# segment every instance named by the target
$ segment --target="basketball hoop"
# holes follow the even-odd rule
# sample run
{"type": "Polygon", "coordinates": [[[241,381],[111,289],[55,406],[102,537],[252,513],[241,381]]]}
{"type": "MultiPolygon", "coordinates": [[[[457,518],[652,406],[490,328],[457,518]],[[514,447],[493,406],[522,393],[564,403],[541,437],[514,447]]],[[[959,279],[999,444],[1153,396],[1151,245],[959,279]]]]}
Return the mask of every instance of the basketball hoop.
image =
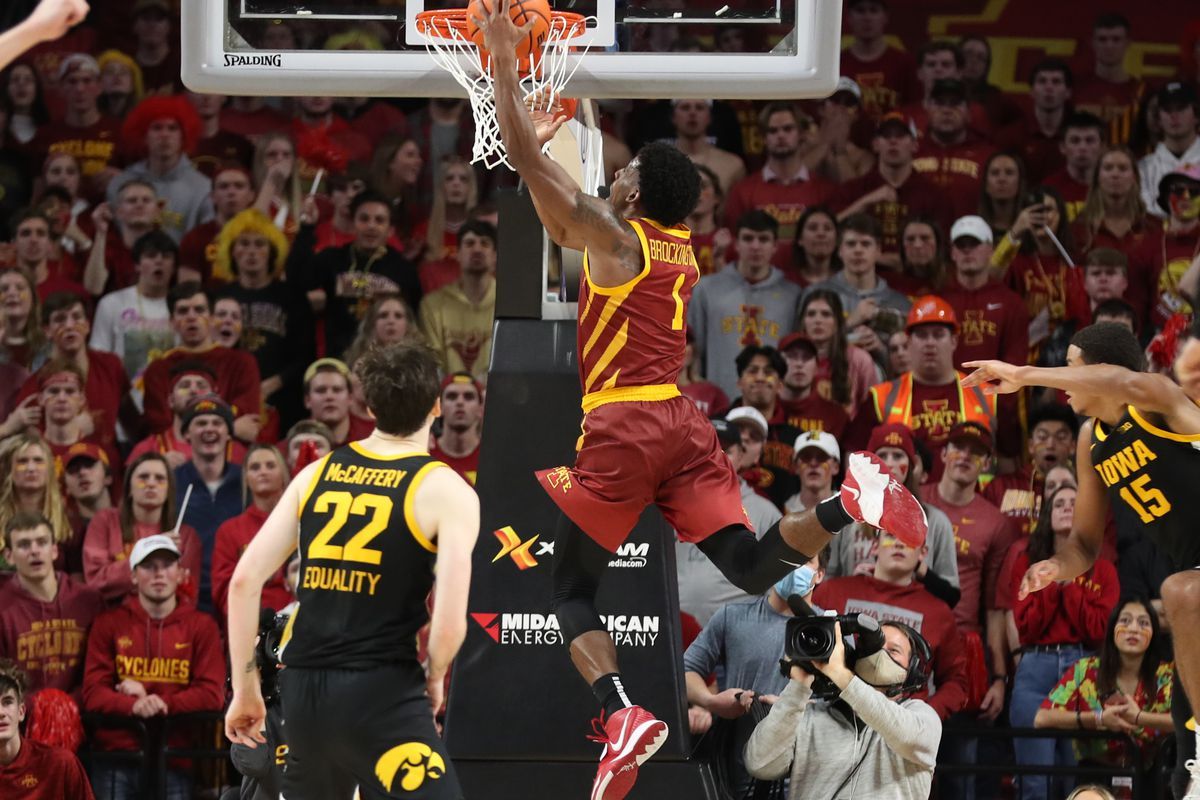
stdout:
{"type": "MultiPolygon", "coordinates": [[[[477,46],[467,35],[467,9],[461,8],[423,12],[417,15],[416,25],[436,63],[452,75],[458,84],[467,91],[476,123],[476,133],[471,163],[481,162],[489,169],[502,164],[512,170],[504,149],[497,119],[490,57],[485,62],[477,46]]],[[[556,103],[562,102],[561,93],[578,68],[584,47],[578,51],[573,67],[568,60],[573,42],[587,33],[587,17],[574,13],[554,11],[539,61],[534,58],[530,69],[520,75],[520,84],[525,93],[525,104],[532,110],[550,111],[556,103]]],[[[548,142],[542,152],[548,152],[548,142]]]]}

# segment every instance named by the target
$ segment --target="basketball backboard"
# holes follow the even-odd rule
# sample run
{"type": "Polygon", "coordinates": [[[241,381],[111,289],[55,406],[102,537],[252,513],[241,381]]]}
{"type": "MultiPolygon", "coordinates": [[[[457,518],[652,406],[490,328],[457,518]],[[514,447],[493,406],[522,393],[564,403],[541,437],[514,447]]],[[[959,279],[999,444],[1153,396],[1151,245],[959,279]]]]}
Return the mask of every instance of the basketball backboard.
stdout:
{"type": "MultiPolygon", "coordinates": [[[[842,0],[550,0],[551,8],[592,16],[587,41],[590,48],[566,90],[568,96],[598,98],[731,98],[754,99],[820,97],[832,93],[838,73],[842,0]]],[[[182,79],[193,90],[237,95],[460,96],[465,92],[429,57],[413,22],[420,11],[466,6],[464,0],[191,0],[182,9],[182,79]]]]}

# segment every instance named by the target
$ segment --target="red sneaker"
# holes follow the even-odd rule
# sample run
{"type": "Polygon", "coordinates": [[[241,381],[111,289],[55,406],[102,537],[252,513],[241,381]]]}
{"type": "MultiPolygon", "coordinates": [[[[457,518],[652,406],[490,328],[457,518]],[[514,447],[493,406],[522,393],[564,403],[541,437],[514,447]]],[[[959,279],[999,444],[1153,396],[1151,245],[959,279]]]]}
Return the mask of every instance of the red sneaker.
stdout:
{"type": "Polygon", "coordinates": [[[619,710],[605,720],[603,716],[592,721],[596,735],[587,738],[605,744],[589,800],[622,800],[633,788],[640,765],[655,754],[668,736],[668,726],[639,705],[619,710]]]}
{"type": "Polygon", "coordinates": [[[916,498],[894,478],[888,467],[874,453],[861,451],[850,454],[840,496],[843,507],[855,520],[866,523],[889,533],[909,547],[921,547],[925,542],[928,524],[924,510],[916,498]]]}

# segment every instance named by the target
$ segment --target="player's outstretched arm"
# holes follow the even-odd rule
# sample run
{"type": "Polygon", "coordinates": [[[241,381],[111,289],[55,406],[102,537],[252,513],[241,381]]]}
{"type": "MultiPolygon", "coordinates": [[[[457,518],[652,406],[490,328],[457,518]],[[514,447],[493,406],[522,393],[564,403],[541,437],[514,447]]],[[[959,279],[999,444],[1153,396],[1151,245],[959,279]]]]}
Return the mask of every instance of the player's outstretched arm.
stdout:
{"type": "Polygon", "coordinates": [[[1090,569],[1099,556],[1102,546],[1109,504],[1106,490],[1093,467],[1090,451],[1093,422],[1089,420],[1081,428],[1077,443],[1076,463],[1078,490],[1071,533],[1060,551],[1046,561],[1031,565],[1023,579],[1017,595],[1022,599],[1031,592],[1040,590],[1053,581],[1072,580],[1090,569]]]}
{"type": "Polygon", "coordinates": [[[82,21],[88,13],[89,7],[86,0],[42,0],[27,19],[0,35],[0,69],[5,68],[27,50],[43,42],[52,41],[61,37],[72,27],[82,21]]]}
{"type": "Polygon", "coordinates": [[[497,119],[509,161],[529,187],[541,220],[553,240],[561,246],[577,250],[588,248],[594,258],[616,256],[629,270],[640,271],[642,254],[639,240],[629,224],[618,216],[607,202],[587,194],[563,168],[541,152],[542,141],[526,107],[517,74],[516,44],[525,34],[509,17],[508,0],[497,0],[490,14],[476,21],[485,34],[485,43],[491,54],[497,119]]]}
{"type": "Polygon", "coordinates": [[[317,474],[326,462],[324,458],[303,469],[285,490],[282,497],[240,558],[231,580],[228,597],[228,633],[233,697],[226,716],[226,735],[232,742],[252,747],[265,741],[261,733],[266,713],[261,694],[261,686],[254,655],[262,588],[265,582],[280,569],[297,545],[296,529],[301,496],[313,483],[317,474]]]}
{"type": "Polygon", "coordinates": [[[480,523],[479,500],[474,490],[452,469],[439,468],[430,471],[418,488],[414,500],[414,512],[418,526],[437,547],[437,569],[433,608],[428,645],[429,661],[427,672],[427,685],[436,711],[441,705],[440,693],[444,678],[466,635],[472,553],[478,536],[480,523]]]}
{"type": "Polygon", "coordinates": [[[1071,392],[1112,397],[1122,403],[1134,406],[1141,411],[1161,414],[1169,420],[1185,424],[1183,429],[1174,431],[1179,433],[1200,432],[1200,413],[1192,421],[1193,427],[1188,426],[1190,408],[1194,406],[1176,383],[1163,374],[1132,371],[1118,365],[1098,364],[1046,368],[989,361],[965,362],[964,367],[975,370],[962,382],[965,387],[982,386],[987,393],[1010,393],[1029,386],[1040,386],[1071,392]]]}

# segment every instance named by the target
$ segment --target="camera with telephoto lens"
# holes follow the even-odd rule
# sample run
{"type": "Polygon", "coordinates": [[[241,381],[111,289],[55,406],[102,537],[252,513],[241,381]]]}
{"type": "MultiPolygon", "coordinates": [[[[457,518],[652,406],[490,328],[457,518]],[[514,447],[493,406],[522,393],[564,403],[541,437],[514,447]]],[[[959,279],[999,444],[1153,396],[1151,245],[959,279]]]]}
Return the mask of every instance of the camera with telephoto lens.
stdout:
{"type": "Polygon", "coordinates": [[[255,649],[255,661],[260,673],[261,691],[264,702],[268,704],[274,700],[278,693],[279,652],[282,636],[290,617],[286,614],[277,614],[274,609],[265,608],[260,611],[257,643],[255,649]]]}

